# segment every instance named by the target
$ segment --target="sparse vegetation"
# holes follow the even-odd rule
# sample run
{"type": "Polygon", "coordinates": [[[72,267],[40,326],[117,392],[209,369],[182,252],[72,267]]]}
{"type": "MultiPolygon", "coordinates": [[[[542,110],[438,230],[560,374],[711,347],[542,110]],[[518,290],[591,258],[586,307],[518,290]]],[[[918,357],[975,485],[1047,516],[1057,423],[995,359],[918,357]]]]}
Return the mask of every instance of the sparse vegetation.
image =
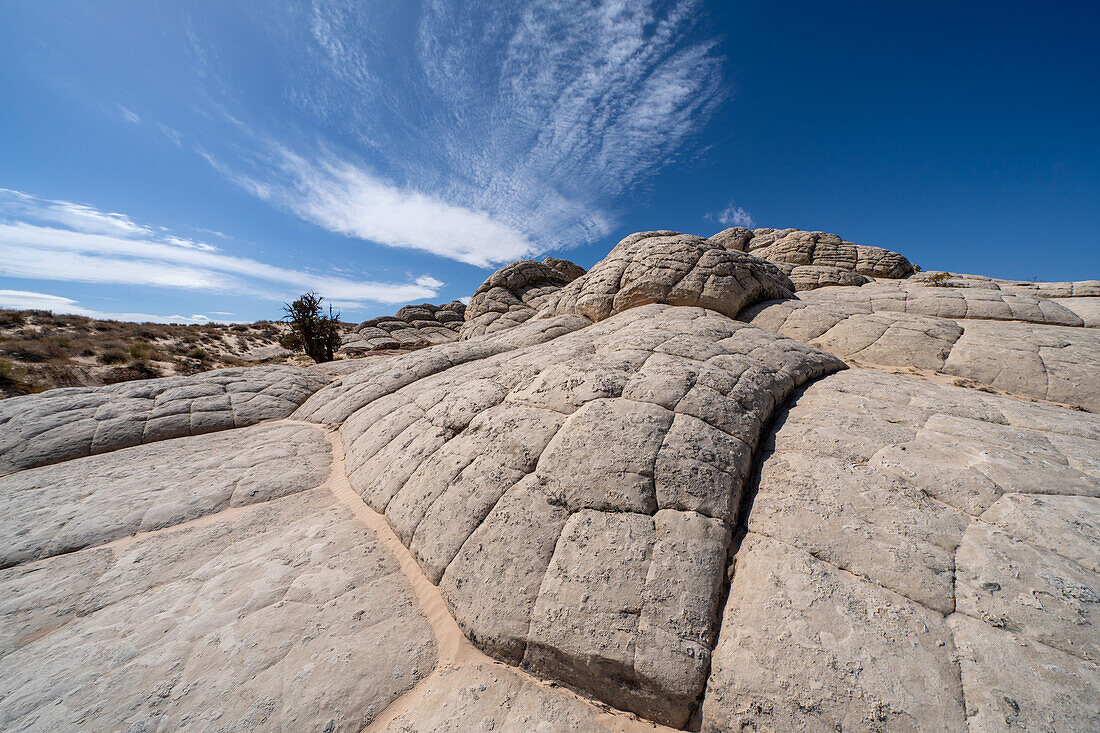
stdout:
{"type": "Polygon", "coordinates": [[[25,318],[23,312],[17,311],[0,311],[0,328],[6,328],[25,325],[25,318]]]}
{"type": "MultiPolygon", "coordinates": [[[[295,334],[290,325],[281,322],[263,321],[252,324],[214,324],[184,325],[103,321],[82,316],[57,314],[38,310],[0,310],[0,398],[67,386],[88,386],[176,374],[192,374],[212,369],[258,363],[249,357],[250,350],[277,345],[283,336],[295,334]]],[[[339,333],[334,342],[339,345],[339,333]]]]}
{"type": "Polygon", "coordinates": [[[118,364],[127,361],[128,357],[126,352],[119,348],[108,348],[99,355],[99,360],[105,364],[118,364]]]}
{"type": "Polygon", "coordinates": [[[290,331],[278,337],[278,343],[281,347],[291,351],[302,351],[302,346],[301,339],[295,331],[290,331]]]}
{"type": "Polygon", "coordinates": [[[935,272],[925,278],[925,283],[930,286],[937,287],[949,287],[950,273],[946,272],[935,272]]]}
{"type": "Polygon", "coordinates": [[[67,354],[66,350],[55,341],[49,339],[29,338],[14,344],[12,349],[8,352],[13,359],[28,363],[46,363],[51,361],[65,358],[67,354]]]}
{"type": "Polygon", "coordinates": [[[21,384],[26,375],[25,370],[17,366],[11,361],[7,359],[0,358],[0,387],[13,388],[21,384]]]}
{"type": "Polygon", "coordinates": [[[154,366],[144,362],[136,361],[127,365],[113,368],[103,375],[103,380],[104,384],[111,384],[133,380],[154,378],[164,376],[163,372],[154,366]]]}

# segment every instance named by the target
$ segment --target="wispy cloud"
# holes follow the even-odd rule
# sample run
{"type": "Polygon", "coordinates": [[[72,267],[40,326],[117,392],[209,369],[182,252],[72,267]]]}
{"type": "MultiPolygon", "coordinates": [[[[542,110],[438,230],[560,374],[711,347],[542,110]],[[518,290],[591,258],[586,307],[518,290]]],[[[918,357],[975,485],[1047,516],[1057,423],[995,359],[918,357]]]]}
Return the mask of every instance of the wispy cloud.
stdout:
{"type": "Polygon", "coordinates": [[[0,188],[0,216],[6,219],[28,219],[44,223],[59,224],[66,228],[89,233],[129,237],[154,235],[152,229],[137,224],[124,214],[105,212],[86,205],[63,201],[50,200],[10,189],[0,188]]]}
{"type": "Polygon", "coordinates": [[[496,220],[485,212],[447,203],[441,199],[411,190],[403,190],[362,169],[332,157],[311,163],[283,148],[276,147],[272,159],[280,174],[263,179],[235,174],[237,181],[259,197],[289,209],[301,217],[334,232],[395,247],[419,249],[480,267],[521,258],[535,251],[535,245],[519,230],[496,220]]]}
{"type": "Polygon", "coordinates": [[[114,313],[98,311],[80,306],[77,301],[61,296],[30,291],[0,289],[0,308],[23,310],[47,310],[59,314],[74,314],[104,320],[183,324],[196,324],[207,323],[215,320],[203,314],[194,314],[190,316],[174,315],[158,315],[139,313],[114,313]]]}
{"type": "Polygon", "coordinates": [[[256,297],[271,300],[283,300],[304,290],[315,290],[327,298],[353,302],[399,303],[433,297],[444,284],[425,274],[405,283],[380,283],[290,269],[228,254],[209,244],[177,236],[136,223],[124,215],[104,212],[85,205],[38,198],[27,193],[0,189],[0,276],[81,282],[110,283],[199,290],[256,297]]]}
{"type": "Polygon", "coordinates": [[[211,229],[205,228],[196,228],[196,232],[197,231],[217,237],[221,239],[228,239],[229,236],[219,231],[211,229]]]}
{"type": "Polygon", "coordinates": [[[132,124],[141,124],[141,118],[134,112],[123,105],[119,104],[118,109],[124,120],[132,124]]]}
{"type": "Polygon", "coordinates": [[[713,220],[726,227],[739,226],[749,228],[754,227],[754,221],[751,215],[742,207],[737,205],[731,200],[726,207],[720,211],[706,216],[707,219],[713,220]]]}
{"type": "Polygon", "coordinates": [[[409,42],[407,4],[401,14],[390,4],[355,0],[314,0],[306,13],[308,22],[280,37],[280,47],[300,60],[285,81],[284,96],[324,133],[319,153],[285,141],[304,137],[265,131],[254,136],[262,153],[235,160],[231,150],[211,160],[254,193],[332,231],[388,245],[418,249],[477,265],[493,264],[552,248],[574,246],[606,235],[616,226],[615,202],[675,159],[707,120],[722,96],[721,63],[714,41],[698,30],[699,0],[486,0],[457,3],[447,0],[425,0],[416,12],[414,38],[409,42]],[[277,155],[268,155],[271,136],[285,142],[277,155]]]}
{"type": "Polygon", "coordinates": [[[182,137],[178,131],[171,127],[162,123],[158,123],[158,127],[162,133],[174,144],[178,147],[183,147],[183,142],[182,137]]]}

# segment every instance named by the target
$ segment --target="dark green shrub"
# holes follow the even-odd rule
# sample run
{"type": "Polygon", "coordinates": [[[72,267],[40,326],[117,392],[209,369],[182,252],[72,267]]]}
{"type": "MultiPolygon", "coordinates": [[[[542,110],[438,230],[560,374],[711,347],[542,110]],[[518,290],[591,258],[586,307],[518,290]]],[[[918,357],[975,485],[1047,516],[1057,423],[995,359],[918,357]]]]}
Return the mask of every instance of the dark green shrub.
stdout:
{"type": "Polygon", "coordinates": [[[279,337],[278,342],[280,346],[291,351],[302,351],[302,343],[298,333],[294,331],[291,331],[279,337]]]}
{"type": "MultiPolygon", "coordinates": [[[[327,315],[322,308],[323,297],[314,292],[307,292],[290,304],[284,304],[285,319],[290,325],[297,338],[298,348],[303,351],[316,362],[320,363],[334,360],[334,352],[341,346],[339,314],[334,314],[330,304],[327,315]]],[[[280,339],[280,344],[287,348],[292,348],[286,344],[295,342],[291,339],[280,339]]]]}

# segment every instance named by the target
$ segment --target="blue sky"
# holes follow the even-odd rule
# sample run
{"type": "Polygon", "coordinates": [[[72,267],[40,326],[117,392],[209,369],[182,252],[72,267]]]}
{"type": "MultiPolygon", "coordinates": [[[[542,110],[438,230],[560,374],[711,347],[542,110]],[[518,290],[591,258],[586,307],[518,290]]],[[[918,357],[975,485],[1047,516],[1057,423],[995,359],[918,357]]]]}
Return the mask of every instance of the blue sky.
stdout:
{"type": "Polygon", "coordinates": [[[351,321],[391,312],[403,302],[441,302],[468,295],[496,267],[514,259],[555,254],[589,267],[628,232],[663,227],[707,235],[734,223],[822,230],[900,251],[924,267],[1015,278],[1100,278],[1100,52],[1093,36],[1100,14],[1094,4],[952,3],[795,3],[614,0],[511,2],[328,0],[253,3],[146,0],[0,1],[0,305],[133,318],[250,320],[279,317],[281,303],[310,288],[325,294],[351,321]]]}

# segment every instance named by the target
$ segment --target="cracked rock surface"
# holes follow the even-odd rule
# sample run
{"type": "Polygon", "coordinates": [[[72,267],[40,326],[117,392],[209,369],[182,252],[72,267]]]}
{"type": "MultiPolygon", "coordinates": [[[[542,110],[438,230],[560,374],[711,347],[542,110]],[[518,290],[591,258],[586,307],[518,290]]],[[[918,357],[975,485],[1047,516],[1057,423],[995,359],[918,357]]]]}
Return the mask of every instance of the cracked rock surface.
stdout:
{"type": "Polygon", "coordinates": [[[256,367],[222,369],[191,376],[134,381],[103,387],[63,388],[0,402],[0,475],[27,468],[161,440],[251,425],[261,421],[286,417],[331,378],[322,373],[298,367],[277,365],[256,367]]]}
{"type": "MultiPolygon", "coordinates": [[[[914,272],[914,267],[904,256],[880,247],[856,244],[837,235],[818,231],[760,228],[752,230],[742,227],[735,227],[716,234],[709,240],[732,250],[744,251],[787,268],[829,268],[830,273],[816,270],[830,284],[859,284],[856,278],[848,277],[849,282],[842,282],[842,272],[854,273],[864,276],[861,282],[867,282],[867,277],[884,278],[902,278],[914,272]]],[[[823,286],[821,278],[812,278],[813,270],[803,270],[810,286],[802,289],[812,289],[823,286]]]]}
{"type": "Polygon", "coordinates": [[[967,286],[934,286],[906,281],[882,281],[857,287],[823,287],[796,298],[762,303],[742,311],[740,318],[760,327],[795,338],[844,358],[877,365],[928,369],[991,387],[1010,394],[1061,403],[1094,411],[1100,410],[1100,381],[1095,376],[1100,357],[1100,330],[1088,326],[1093,322],[1090,308],[1072,303],[1086,298],[1047,298],[1013,291],[990,280],[969,280],[967,286]]]}
{"type": "Polygon", "coordinates": [[[417,707],[403,712],[379,729],[388,733],[408,733],[421,731],[437,733],[466,733],[470,731],[588,731],[615,730],[612,726],[602,724],[607,716],[598,709],[556,689],[543,686],[494,665],[479,665],[466,669],[445,668],[436,678],[430,680],[417,707]]]}
{"type": "Polygon", "coordinates": [[[779,267],[765,260],[739,252],[697,236],[668,231],[635,233],[625,238],[602,260],[583,276],[578,278],[547,300],[540,310],[540,315],[578,314],[596,323],[633,307],[652,303],[709,308],[734,319],[743,308],[763,300],[793,297],[793,285],[779,267]]]}
{"type": "Polygon", "coordinates": [[[926,286],[902,280],[877,282],[858,287],[830,287],[800,296],[800,301],[832,307],[849,314],[890,312],[929,316],[948,319],[964,319],[1016,321],[1045,325],[1079,327],[1084,325],[1082,318],[1064,305],[1065,301],[984,288],[961,288],[926,286]]]}
{"type": "Polygon", "coordinates": [[[311,491],[249,507],[225,521],[148,535],[123,548],[106,547],[22,565],[0,572],[0,606],[5,632],[0,639],[0,728],[7,730],[142,730],[175,729],[361,731],[378,713],[430,671],[435,662],[433,637],[394,561],[375,538],[326,492],[311,491]],[[54,583],[42,583],[42,574],[53,575],[54,583]]]}
{"type": "Polygon", "coordinates": [[[759,483],[740,546],[703,709],[703,730],[833,728],[895,730],[1000,730],[1010,722],[1044,730],[1090,730],[1100,723],[1097,612],[1100,607],[1100,465],[1100,423],[1092,415],[854,368],[825,378],[807,387],[779,417],[761,464],[759,483]]]}
{"type": "Polygon", "coordinates": [[[563,316],[536,320],[487,337],[440,345],[397,357],[392,360],[373,360],[321,389],[304,401],[292,417],[339,426],[354,412],[370,402],[424,378],[460,365],[533,344],[543,343],[592,324],[587,319],[577,316],[563,316]]]}
{"type": "Polygon", "coordinates": [[[509,329],[526,321],[536,314],[541,306],[564,286],[586,273],[584,269],[570,261],[549,257],[541,262],[530,260],[517,261],[500,269],[487,279],[473,294],[460,334],[463,340],[509,329]]]}
{"type": "Polygon", "coordinates": [[[0,479],[0,533],[9,540],[0,551],[0,567],[74,551],[132,534],[167,527],[233,507],[262,502],[319,485],[329,470],[328,448],[318,428],[296,425],[262,425],[236,430],[160,442],[19,472],[0,479]]]}
{"type": "Polygon", "coordinates": [[[486,280],[459,321],[460,304],[410,306],[363,329],[447,330],[430,348],[310,367],[260,367],[15,398],[0,405],[0,730],[651,730],[1092,731],[1100,729],[1100,417],[1100,284],[1031,283],[916,270],[902,255],[819,232],[733,228],[706,239],[670,231],[631,234],[587,272],[563,259],[512,263],[486,280]]]}
{"type": "Polygon", "coordinates": [[[437,305],[426,303],[401,307],[393,316],[382,316],[362,322],[354,332],[345,336],[340,351],[351,356],[360,355],[373,351],[404,348],[417,348],[456,340],[464,319],[466,305],[458,301],[437,305]]]}
{"type": "Polygon", "coordinates": [[[683,726],[703,686],[714,638],[731,530],[757,438],[772,409],[796,386],[841,366],[833,357],[705,309],[650,304],[632,308],[575,333],[445,370],[377,398],[350,415],[342,427],[351,486],[388,521],[441,591],[468,637],[489,653],[653,719],[683,726]]]}

